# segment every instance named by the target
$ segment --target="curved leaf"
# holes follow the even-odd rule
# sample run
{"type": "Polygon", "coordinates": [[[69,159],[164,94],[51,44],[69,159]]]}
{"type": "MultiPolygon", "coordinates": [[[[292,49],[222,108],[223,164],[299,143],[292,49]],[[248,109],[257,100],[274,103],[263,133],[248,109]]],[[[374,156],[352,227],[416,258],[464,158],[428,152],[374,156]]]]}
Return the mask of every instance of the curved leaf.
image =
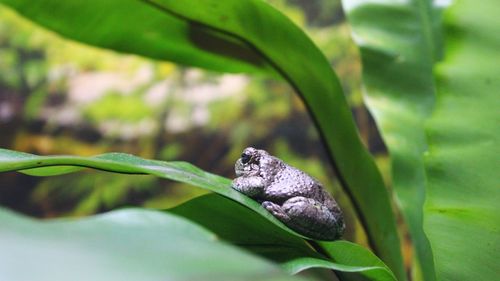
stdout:
{"type": "Polygon", "coordinates": [[[50,176],[74,172],[84,167],[92,168],[112,172],[131,174],[147,174],[186,183],[215,192],[238,202],[253,210],[283,229],[300,237],[303,237],[287,227],[263,208],[255,201],[230,188],[231,180],[206,172],[186,162],[169,162],[148,160],[128,154],[122,153],[109,153],[91,157],[67,156],[41,156],[20,152],[3,149],[0,149],[0,172],[11,171],[18,171],[35,176],[50,176]]]}
{"type": "Polygon", "coordinates": [[[436,107],[427,127],[429,150],[425,160],[428,181],[424,215],[424,229],[428,236],[433,250],[438,280],[496,280],[500,275],[500,268],[498,264],[500,257],[500,187],[499,182],[500,152],[500,116],[499,112],[500,70],[498,63],[500,59],[500,38],[497,33],[500,22],[498,15],[498,1],[492,0],[480,1],[462,0],[452,5],[447,15],[445,60],[438,65],[437,74],[438,82],[436,107]]]}
{"type": "Polygon", "coordinates": [[[320,245],[326,249],[329,257],[318,254],[303,240],[276,226],[249,209],[229,199],[213,194],[209,194],[191,200],[169,210],[169,212],[182,216],[208,229],[224,240],[279,263],[288,272],[292,274],[311,268],[323,268],[330,269],[340,272],[349,272],[358,274],[370,280],[396,280],[389,268],[372,253],[358,245],[345,241],[325,242],[320,245]]]}
{"type": "Polygon", "coordinates": [[[404,277],[399,241],[387,191],[384,186],[381,176],[374,163],[372,158],[361,143],[350,111],[338,80],[328,61],[309,38],[287,18],[260,0],[227,0],[223,1],[217,0],[194,1],[152,0],[147,2],[157,6],[161,10],[196,24],[234,37],[245,42],[263,57],[291,84],[304,100],[324,140],[332,158],[343,186],[350,196],[366,229],[371,244],[375,251],[396,273],[400,277],[404,277]]]}
{"type": "Polygon", "coordinates": [[[360,49],[363,65],[364,100],[374,117],[389,151],[391,162],[392,183],[397,202],[408,225],[416,256],[424,280],[435,280],[435,276],[431,248],[423,230],[423,209],[426,182],[423,159],[423,154],[427,149],[424,130],[424,122],[432,110],[435,94],[434,79],[432,70],[436,55],[442,47],[436,39],[440,36],[435,29],[439,20],[437,13],[430,5],[429,0],[402,1],[364,0],[343,0],[349,22],[352,27],[353,37],[360,49]]]}
{"type": "Polygon", "coordinates": [[[18,0],[0,0],[0,2],[14,9],[20,14],[45,27],[55,31],[68,38],[96,46],[110,49],[121,52],[136,54],[159,60],[166,60],[182,64],[196,66],[218,71],[233,72],[254,72],[269,69],[265,61],[246,45],[233,38],[229,38],[223,34],[194,25],[189,22],[162,12],[140,1],[134,0],[106,0],[67,1],[47,0],[40,1],[18,0]]]}
{"type": "Polygon", "coordinates": [[[75,171],[74,166],[78,168],[88,167],[115,172],[137,174],[149,174],[178,181],[184,182],[216,192],[232,200],[214,195],[207,195],[189,201],[170,210],[171,213],[185,217],[210,230],[222,239],[279,262],[286,271],[293,274],[308,268],[319,267],[348,272],[357,272],[373,280],[395,280],[390,271],[378,258],[358,245],[342,241],[324,244],[335,249],[343,246],[346,250],[335,255],[342,263],[333,262],[316,252],[299,236],[278,221],[253,200],[231,189],[229,180],[203,171],[185,162],[164,162],[147,160],[127,154],[117,153],[112,153],[91,157],[63,156],[38,156],[26,153],[0,149],[0,171],[18,171],[32,175],[45,176],[66,173],[75,171]]]}
{"type": "Polygon", "coordinates": [[[260,280],[303,280],[285,274],[275,265],[215,239],[213,234],[182,218],[161,212],[132,209],[111,212],[103,215],[77,220],[64,220],[38,221],[19,216],[0,208],[0,249],[0,279],[12,281],[37,280],[45,281],[64,280],[221,280],[248,280],[256,278],[260,280]]]}
{"type": "MultiPolygon", "coordinates": [[[[377,280],[396,280],[395,276],[388,267],[371,252],[358,245],[345,241],[337,241],[333,242],[321,242],[321,244],[327,253],[335,263],[346,264],[353,264],[362,265],[366,267],[372,268],[372,270],[368,270],[362,274],[363,276],[370,280],[373,278],[377,278],[377,280]]],[[[341,273],[341,277],[345,279],[349,278],[348,272],[352,272],[354,271],[343,270],[344,273],[341,273]]]]}

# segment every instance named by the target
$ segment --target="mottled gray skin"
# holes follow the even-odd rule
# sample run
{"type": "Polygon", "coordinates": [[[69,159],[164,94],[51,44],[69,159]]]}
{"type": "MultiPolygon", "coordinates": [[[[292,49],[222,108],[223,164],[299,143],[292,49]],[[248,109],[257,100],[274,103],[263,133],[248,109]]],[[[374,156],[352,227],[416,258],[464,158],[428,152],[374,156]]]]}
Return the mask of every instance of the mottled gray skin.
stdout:
{"type": "Polygon", "coordinates": [[[327,193],[319,182],[307,174],[287,164],[263,150],[248,147],[243,152],[241,156],[236,162],[235,169],[237,177],[232,181],[232,188],[258,201],[266,209],[290,228],[313,239],[322,240],[334,240],[339,238],[343,233],[345,226],[342,213],[335,200],[327,193]]]}

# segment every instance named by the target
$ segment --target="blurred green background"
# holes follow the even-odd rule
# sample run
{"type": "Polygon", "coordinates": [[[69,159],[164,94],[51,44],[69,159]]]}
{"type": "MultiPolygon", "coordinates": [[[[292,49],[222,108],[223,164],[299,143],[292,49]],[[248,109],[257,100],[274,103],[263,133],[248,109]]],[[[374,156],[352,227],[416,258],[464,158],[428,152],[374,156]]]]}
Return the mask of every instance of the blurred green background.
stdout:
{"type": "MultiPolygon", "coordinates": [[[[259,76],[220,74],[91,47],[65,39],[22,18],[6,7],[0,5],[0,147],[38,154],[69,154],[87,156],[113,151],[130,153],[147,158],[188,161],[209,172],[234,178],[233,163],[247,145],[264,149],[312,175],[322,182],[337,199],[345,211],[348,223],[346,239],[366,245],[366,238],[347,197],[340,188],[324,148],[301,100],[285,82],[259,76]]],[[[0,204],[29,215],[38,217],[83,216],[126,206],[143,206],[151,208],[167,208],[206,192],[194,187],[147,176],[132,176],[93,171],[83,172],[48,178],[32,177],[17,173],[0,173],[0,204]]],[[[379,165],[387,179],[388,167],[385,149],[369,114],[362,104],[360,81],[361,68],[358,51],[352,41],[339,1],[325,0],[274,0],[269,2],[302,27],[326,55],[339,76],[365,143],[376,156],[379,165]]]]}

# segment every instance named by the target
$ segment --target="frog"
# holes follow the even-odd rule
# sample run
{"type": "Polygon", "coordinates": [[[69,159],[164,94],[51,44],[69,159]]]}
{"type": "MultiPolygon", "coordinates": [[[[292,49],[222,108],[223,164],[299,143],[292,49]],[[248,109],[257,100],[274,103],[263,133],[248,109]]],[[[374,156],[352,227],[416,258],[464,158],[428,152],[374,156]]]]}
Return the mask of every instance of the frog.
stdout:
{"type": "Polygon", "coordinates": [[[235,164],[235,172],[237,177],[231,183],[232,188],[260,203],[262,207],[272,214],[277,219],[296,232],[313,240],[333,241],[341,238],[345,229],[343,213],[334,198],[328,193],[320,182],[305,172],[288,164],[264,150],[251,147],[246,147],[235,164]]]}

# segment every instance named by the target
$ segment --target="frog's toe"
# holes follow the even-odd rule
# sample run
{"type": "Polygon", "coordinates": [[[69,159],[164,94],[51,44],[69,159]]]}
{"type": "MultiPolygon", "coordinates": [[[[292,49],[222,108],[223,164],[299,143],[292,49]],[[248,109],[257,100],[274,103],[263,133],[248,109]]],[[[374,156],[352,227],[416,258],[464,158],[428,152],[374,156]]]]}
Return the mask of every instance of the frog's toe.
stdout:
{"type": "Polygon", "coordinates": [[[262,207],[263,207],[274,215],[274,213],[278,213],[282,212],[281,206],[278,205],[272,202],[268,201],[264,201],[263,203],[262,201],[262,207]]]}
{"type": "Polygon", "coordinates": [[[261,205],[274,216],[284,222],[288,221],[289,219],[288,215],[286,213],[282,208],[281,206],[272,202],[268,201],[264,201],[261,205]]]}

